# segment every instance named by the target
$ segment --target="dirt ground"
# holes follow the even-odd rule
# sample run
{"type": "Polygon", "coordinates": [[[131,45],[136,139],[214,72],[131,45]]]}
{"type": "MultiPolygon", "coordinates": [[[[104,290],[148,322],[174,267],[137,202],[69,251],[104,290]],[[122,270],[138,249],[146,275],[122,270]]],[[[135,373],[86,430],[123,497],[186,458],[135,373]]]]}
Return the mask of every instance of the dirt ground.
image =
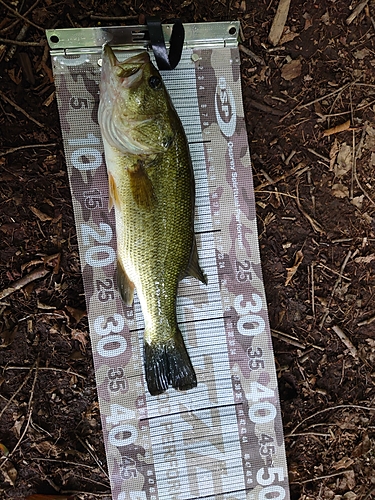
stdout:
{"type": "Polygon", "coordinates": [[[178,17],[187,22],[240,20],[243,92],[256,188],[259,239],[280,390],[292,499],[368,500],[375,497],[375,249],[375,1],[371,1],[355,16],[359,0],[322,0],[315,2],[292,0],[282,39],[273,47],[268,38],[279,0],[222,0],[100,1],[0,0],[0,436],[0,454],[10,453],[7,463],[0,457],[0,498],[22,499],[31,494],[69,495],[82,500],[111,497],[105,461],[71,199],[68,184],[48,49],[43,32],[44,28],[131,24],[144,24],[144,15],[159,15],[164,20],[178,17]],[[31,272],[35,279],[5,297],[1,292],[31,272]],[[7,40],[15,40],[23,28],[25,42],[14,51],[7,40]],[[33,24],[28,24],[11,10],[15,9],[33,24]],[[111,22],[106,16],[120,17],[111,22]]]}

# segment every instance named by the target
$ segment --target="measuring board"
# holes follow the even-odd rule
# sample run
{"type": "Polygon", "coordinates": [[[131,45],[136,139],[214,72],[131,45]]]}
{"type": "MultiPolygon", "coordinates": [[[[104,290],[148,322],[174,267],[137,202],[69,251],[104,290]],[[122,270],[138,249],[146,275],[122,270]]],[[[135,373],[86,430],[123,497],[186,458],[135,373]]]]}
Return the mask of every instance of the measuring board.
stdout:
{"type": "MultiPolygon", "coordinates": [[[[189,276],[180,282],[177,303],[177,319],[198,379],[197,388],[182,393],[171,389],[158,396],[150,396],[145,385],[142,359],[144,322],[138,299],[128,308],[120,298],[115,281],[116,247],[114,211],[108,213],[108,185],[98,118],[101,45],[108,41],[121,61],[148,46],[146,26],[48,30],[60,118],[76,223],[104,439],[113,500],[180,500],[201,499],[246,500],[281,500],[290,498],[276,375],[259,252],[251,163],[242,102],[239,53],[237,46],[239,22],[185,24],[185,44],[180,63],[175,70],[161,73],[186,132],[193,164],[196,186],[195,230],[200,264],[208,279],[208,286],[189,276]]],[[[169,41],[172,25],[163,25],[164,37],[169,41]]]]}

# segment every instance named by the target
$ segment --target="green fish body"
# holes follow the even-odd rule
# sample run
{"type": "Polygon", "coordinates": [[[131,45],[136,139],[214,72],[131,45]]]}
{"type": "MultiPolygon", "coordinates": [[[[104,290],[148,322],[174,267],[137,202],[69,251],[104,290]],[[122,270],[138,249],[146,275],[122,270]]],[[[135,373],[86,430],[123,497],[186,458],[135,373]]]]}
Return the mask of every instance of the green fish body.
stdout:
{"type": "Polygon", "coordinates": [[[136,288],[145,322],[144,341],[144,362],[146,379],[149,391],[153,395],[160,394],[170,386],[180,390],[186,390],[197,386],[197,379],[176,320],[176,302],[178,282],[189,274],[206,283],[205,278],[199,266],[193,226],[194,208],[194,178],[187,142],[182,125],[165,88],[160,75],[145,52],[132,57],[121,63],[117,60],[111,48],[107,44],[103,50],[102,78],[100,92],[99,121],[102,133],[109,181],[110,209],[114,206],[115,210],[117,243],[117,280],[120,293],[126,304],[132,305],[134,288],[136,288]]]}

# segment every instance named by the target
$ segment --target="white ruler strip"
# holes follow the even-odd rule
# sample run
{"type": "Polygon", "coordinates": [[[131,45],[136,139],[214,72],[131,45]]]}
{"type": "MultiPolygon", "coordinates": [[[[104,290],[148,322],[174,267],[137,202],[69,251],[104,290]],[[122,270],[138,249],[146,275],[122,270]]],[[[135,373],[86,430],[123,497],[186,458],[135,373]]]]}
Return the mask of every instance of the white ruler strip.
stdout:
{"type": "Polygon", "coordinates": [[[289,498],[285,457],[275,368],[260,266],[250,161],[241,97],[238,49],[214,49],[196,50],[185,49],[177,70],[163,73],[163,78],[187,133],[195,175],[196,191],[195,229],[200,263],[209,280],[207,286],[188,276],[179,284],[177,305],[177,318],[198,378],[198,388],[181,393],[171,389],[157,397],[150,396],[145,387],[143,375],[143,318],[137,296],[133,307],[126,307],[119,298],[115,282],[115,241],[113,213],[107,214],[108,188],[96,115],[100,74],[95,53],[76,58],[59,55],[53,58],[59,108],[79,242],[107,460],[114,500],[202,499],[247,500],[281,500],[289,498]]]}

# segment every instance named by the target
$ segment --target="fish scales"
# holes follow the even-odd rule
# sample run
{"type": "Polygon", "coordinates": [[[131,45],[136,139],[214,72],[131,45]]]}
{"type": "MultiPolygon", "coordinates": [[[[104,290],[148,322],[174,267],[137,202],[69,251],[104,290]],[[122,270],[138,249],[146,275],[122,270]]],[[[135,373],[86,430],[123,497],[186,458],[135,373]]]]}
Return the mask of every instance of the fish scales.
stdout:
{"type": "Polygon", "coordinates": [[[196,387],[196,376],[179,330],[176,317],[176,302],[178,283],[184,276],[190,274],[205,282],[205,278],[199,266],[193,226],[195,189],[193,172],[187,142],[181,122],[175,111],[159,74],[145,53],[119,63],[108,45],[103,50],[103,66],[99,120],[102,132],[109,180],[110,204],[115,206],[119,289],[124,301],[131,305],[134,287],[139,298],[145,323],[144,342],[144,358],[146,381],[151,394],[159,394],[171,386],[183,390],[196,387]]]}

